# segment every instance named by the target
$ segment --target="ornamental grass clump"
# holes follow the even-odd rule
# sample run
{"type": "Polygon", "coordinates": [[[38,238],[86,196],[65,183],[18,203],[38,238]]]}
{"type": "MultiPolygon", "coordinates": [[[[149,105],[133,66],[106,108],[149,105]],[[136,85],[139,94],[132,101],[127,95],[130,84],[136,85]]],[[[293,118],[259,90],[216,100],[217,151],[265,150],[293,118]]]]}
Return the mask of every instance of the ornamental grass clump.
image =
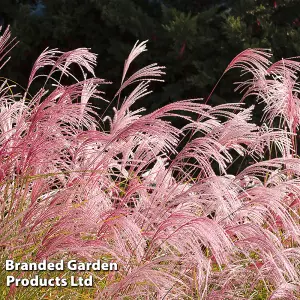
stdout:
{"type": "MultiPolygon", "coordinates": [[[[271,64],[269,51],[260,49],[250,49],[243,52],[230,63],[225,72],[239,67],[248,79],[238,84],[237,89],[244,92],[243,99],[251,95],[264,104],[264,113],[261,126],[251,122],[255,104],[248,108],[241,103],[229,103],[213,107],[198,99],[182,100],[165,106],[147,114],[143,108],[133,109],[148,94],[151,81],[162,81],[163,68],[154,64],[145,67],[132,75],[128,74],[132,61],[146,49],[146,42],[136,43],[125,63],[120,88],[114,96],[118,103],[111,114],[104,115],[100,120],[88,100],[92,98],[105,103],[101,90],[106,81],[95,77],[93,70],[96,64],[96,55],[85,48],[63,53],[57,50],[45,50],[34,64],[25,93],[18,95],[13,94],[10,80],[2,80],[0,92],[0,206],[1,213],[0,241],[2,265],[6,259],[31,262],[46,259],[50,261],[76,259],[80,261],[108,260],[118,263],[118,272],[95,272],[95,283],[93,289],[43,288],[1,287],[1,297],[26,299],[140,299],[299,299],[300,253],[299,243],[300,165],[296,150],[297,140],[296,134],[300,121],[297,75],[300,69],[300,62],[290,59],[271,64]],[[48,65],[50,72],[45,78],[45,85],[32,97],[29,93],[30,85],[37,78],[40,70],[48,65]],[[233,175],[227,171],[237,157],[244,157],[253,162],[233,175]],[[71,75],[70,64],[77,64],[82,71],[82,81],[71,75]],[[74,81],[73,85],[62,85],[62,76],[72,76],[74,81]],[[173,120],[185,119],[185,125],[177,129],[173,120]],[[52,82],[54,88],[48,92],[44,86],[52,82]],[[132,87],[128,95],[124,97],[127,86],[132,87]],[[181,142],[184,137],[189,141],[183,146],[181,142]]],[[[0,50],[6,50],[10,35],[7,28],[0,41],[0,50]]],[[[2,271],[1,281],[7,276],[2,271]]]]}

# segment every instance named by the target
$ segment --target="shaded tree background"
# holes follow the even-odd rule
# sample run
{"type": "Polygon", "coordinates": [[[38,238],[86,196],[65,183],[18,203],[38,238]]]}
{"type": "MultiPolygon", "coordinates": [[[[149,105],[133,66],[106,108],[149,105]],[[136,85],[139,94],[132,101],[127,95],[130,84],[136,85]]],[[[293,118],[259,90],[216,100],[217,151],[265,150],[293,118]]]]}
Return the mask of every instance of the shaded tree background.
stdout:
{"type": "MultiPolygon", "coordinates": [[[[133,65],[133,69],[138,69],[145,64],[155,62],[166,67],[165,83],[153,86],[155,93],[148,96],[143,104],[148,110],[153,110],[167,103],[185,98],[198,97],[206,98],[233,57],[247,48],[271,48],[275,59],[300,55],[300,2],[296,0],[238,0],[219,1],[197,0],[84,0],[67,0],[21,1],[3,0],[0,17],[5,26],[11,23],[12,33],[21,42],[11,53],[12,59],[2,70],[2,76],[10,78],[26,87],[29,73],[36,58],[46,47],[57,48],[65,51],[80,47],[88,47],[98,54],[98,65],[96,75],[113,82],[113,85],[104,87],[107,99],[111,99],[120,83],[124,60],[136,41],[149,39],[148,46],[149,51],[133,65]]],[[[221,81],[210,100],[211,105],[224,103],[228,101],[238,101],[240,95],[234,94],[233,82],[239,79],[239,74],[233,71],[221,81]]],[[[258,111],[254,117],[258,123],[261,116],[258,111]]],[[[35,83],[32,92],[39,87],[39,82],[35,83]]],[[[98,103],[93,103],[102,111],[98,103]]]]}

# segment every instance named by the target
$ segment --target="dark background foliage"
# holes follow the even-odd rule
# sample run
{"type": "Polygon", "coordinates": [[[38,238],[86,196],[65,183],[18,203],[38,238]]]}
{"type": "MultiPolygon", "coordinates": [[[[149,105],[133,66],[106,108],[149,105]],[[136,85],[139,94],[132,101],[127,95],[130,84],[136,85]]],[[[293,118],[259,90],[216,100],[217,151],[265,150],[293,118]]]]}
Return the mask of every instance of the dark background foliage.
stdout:
{"type": "MultiPolygon", "coordinates": [[[[163,105],[179,99],[200,97],[206,99],[228,64],[236,55],[247,48],[271,48],[275,59],[300,55],[300,1],[296,0],[231,0],[216,1],[206,0],[66,0],[22,1],[2,0],[0,22],[5,27],[10,23],[13,35],[21,41],[12,52],[12,60],[3,68],[1,76],[11,78],[25,87],[32,65],[37,57],[46,47],[70,50],[79,47],[88,47],[98,54],[97,76],[113,82],[112,86],[105,86],[106,97],[110,100],[120,83],[124,61],[135,42],[148,39],[148,53],[139,58],[133,65],[133,71],[148,63],[156,62],[166,67],[165,83],[154,84],[155,93],[144,99],[143,106],[152,111],[163,105]]],[[[239,73],[232,71],[220,82],[209,103],[213,105],[236,101],[240,98],[234,91],[233,82],[239,80],[239,73]]],[[[40,86],[38,81],[32,88],[32,92],[40,86]]],[[[256,112],[255,121],[259,122],[260,113],[256,112]]],[[[101,110],[98,103],[94,103],[101,110]]]]}

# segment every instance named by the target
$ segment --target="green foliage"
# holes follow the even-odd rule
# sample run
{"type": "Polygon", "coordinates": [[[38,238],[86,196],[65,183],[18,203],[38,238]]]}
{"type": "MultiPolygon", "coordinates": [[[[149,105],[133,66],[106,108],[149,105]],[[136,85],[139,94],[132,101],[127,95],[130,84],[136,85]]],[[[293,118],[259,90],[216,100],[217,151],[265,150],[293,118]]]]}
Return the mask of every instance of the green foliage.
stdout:
{"type": "MultiPolygon", "coordinates": [[[[38,54],[48,46],[68,50],[84,46],[90,47],[98,56],[99,66],[95,71],[99,76],[105,72],[109,80],[115,82],[112,86],[106,88],[107,98],[111,97],[120,82],[121,65],[135,40],[149,39],[149,55],[134,63],[133,68],[137,69],[143,64],[155,61],[166,66],[168,71],[165,79],[166,83],[163,87],[159,85],[155,86],[156,94],[147,97],[145,105],[147,109],[153,110],[163,105],[181,98],[200,97],[207,97],[222,74],[224,69],[234,56],[247,48],[271,48],[275,59],[300,55],[300,27],[297,20],[300,4],[296,0],[277,1],[277,8],[272,1],[245,0],[235,1],[162,1],[149,1],[127,0],[89,0],[84,2],[77,0],[53,0],[44,2],[46,8],[44,17],[32,15],[32,1],[21,1],[21,3],[6,1],[2,10],[12,27],[12,33],[22,41],[12,53],[14,60],[2,72],[5,77],[11,78],[25,86],[27,85],[26,79],[38,54]],[[23,71],[19,72],[20,65],[23,71]]],[[[236,74],[232,71],[215,90],[214,97],[210,99],[212,104],[223,103],[225,97],[237,102],[238,97],[231,87],[236,74]]],[[[259,114],[256,118],[258,123],[260,117],[259,114]]]]}

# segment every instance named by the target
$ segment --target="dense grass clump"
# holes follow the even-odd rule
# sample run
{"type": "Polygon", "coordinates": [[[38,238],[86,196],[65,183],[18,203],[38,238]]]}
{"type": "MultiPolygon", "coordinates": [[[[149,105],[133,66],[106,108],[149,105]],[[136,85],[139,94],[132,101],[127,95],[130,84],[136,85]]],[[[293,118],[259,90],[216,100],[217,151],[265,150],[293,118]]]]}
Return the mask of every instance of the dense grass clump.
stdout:
{"type": "MultiPolygon", "coordinates": [[[[92,98],[104,101],[98,88],[107,82],[94,76],[93,70],[97,56],[85,48],[63,53],[57,50],[44,50],[34,65],[24,95],[15,95],[9,80],[4,80],[0,89],[0,229],[1,263],[8,259],[31,262],[46,259],[50,261],[77,259],[81,261],[107,260],[117,262],[120,270],[113,272],[91,272],[96,279],[93,288],[88,289],[17,287],[5,287],[7,272],[1,272],[1,298],[32,299],[241,299],[299,299],[299,232],[300,162],[296,154],[296,134],[300,120],[297,76],[300,64],[293,60],[283,60],[272,65],[269,60],[270,52],[259,49],[248,49],[236,57],[229,65],[224,74],[233,68],[240,68],[252,78],[238,84],[245,96],[254,95],[265,108],[261,127],[251,122],[255,103],[249,108],[233,103],[213,107],[199,99],[182,100],[165,106],[149,114],[142,108],[134,110],[133,106],[147,95],[150,82],[154,80],[162,81],[163,68],[153,64],[143,68],[132,75],[128,75],[131,62],[146,49],[145,42],[135,44],[125,63],[121,86],[115,96],[117,104],[111,115],[106,110],[99,120],[88,100],[92,98]],[[53,83],[53,89],[48,91],[43,87],[33,96],[29,95],[30,84],[38,77],[39,70],[46,66],[51,67],[44,84],[53,83]],[[69,71],[70,64],[76,64],[82,69],[83,80],[74,77],[74,83],[68,86],[60,84],[62,76],[73,76],[69,71]],[[236,156],[247,158],[252,163],[235,174],[229,174],[228,169],[236,156]],[[186,125],[177,129],[169,118],[183,118],[186,125]],[[127,86],[132,87],[128,97],[122,97],[127,86]],[[188,142],[179,149],[180,141],[186,137],[188,142]]],[[[10,36],[8,29],[0,39],[0,50],[5,50],[10,36]]],[[[40,276],[56,276],[54,273],[40,272],[40,276]]],[[[57,275],[67,277],[73,275],[66,272],[57,275]]],[[[15,274],[30,277],[36,273],[15,274]]]]}

